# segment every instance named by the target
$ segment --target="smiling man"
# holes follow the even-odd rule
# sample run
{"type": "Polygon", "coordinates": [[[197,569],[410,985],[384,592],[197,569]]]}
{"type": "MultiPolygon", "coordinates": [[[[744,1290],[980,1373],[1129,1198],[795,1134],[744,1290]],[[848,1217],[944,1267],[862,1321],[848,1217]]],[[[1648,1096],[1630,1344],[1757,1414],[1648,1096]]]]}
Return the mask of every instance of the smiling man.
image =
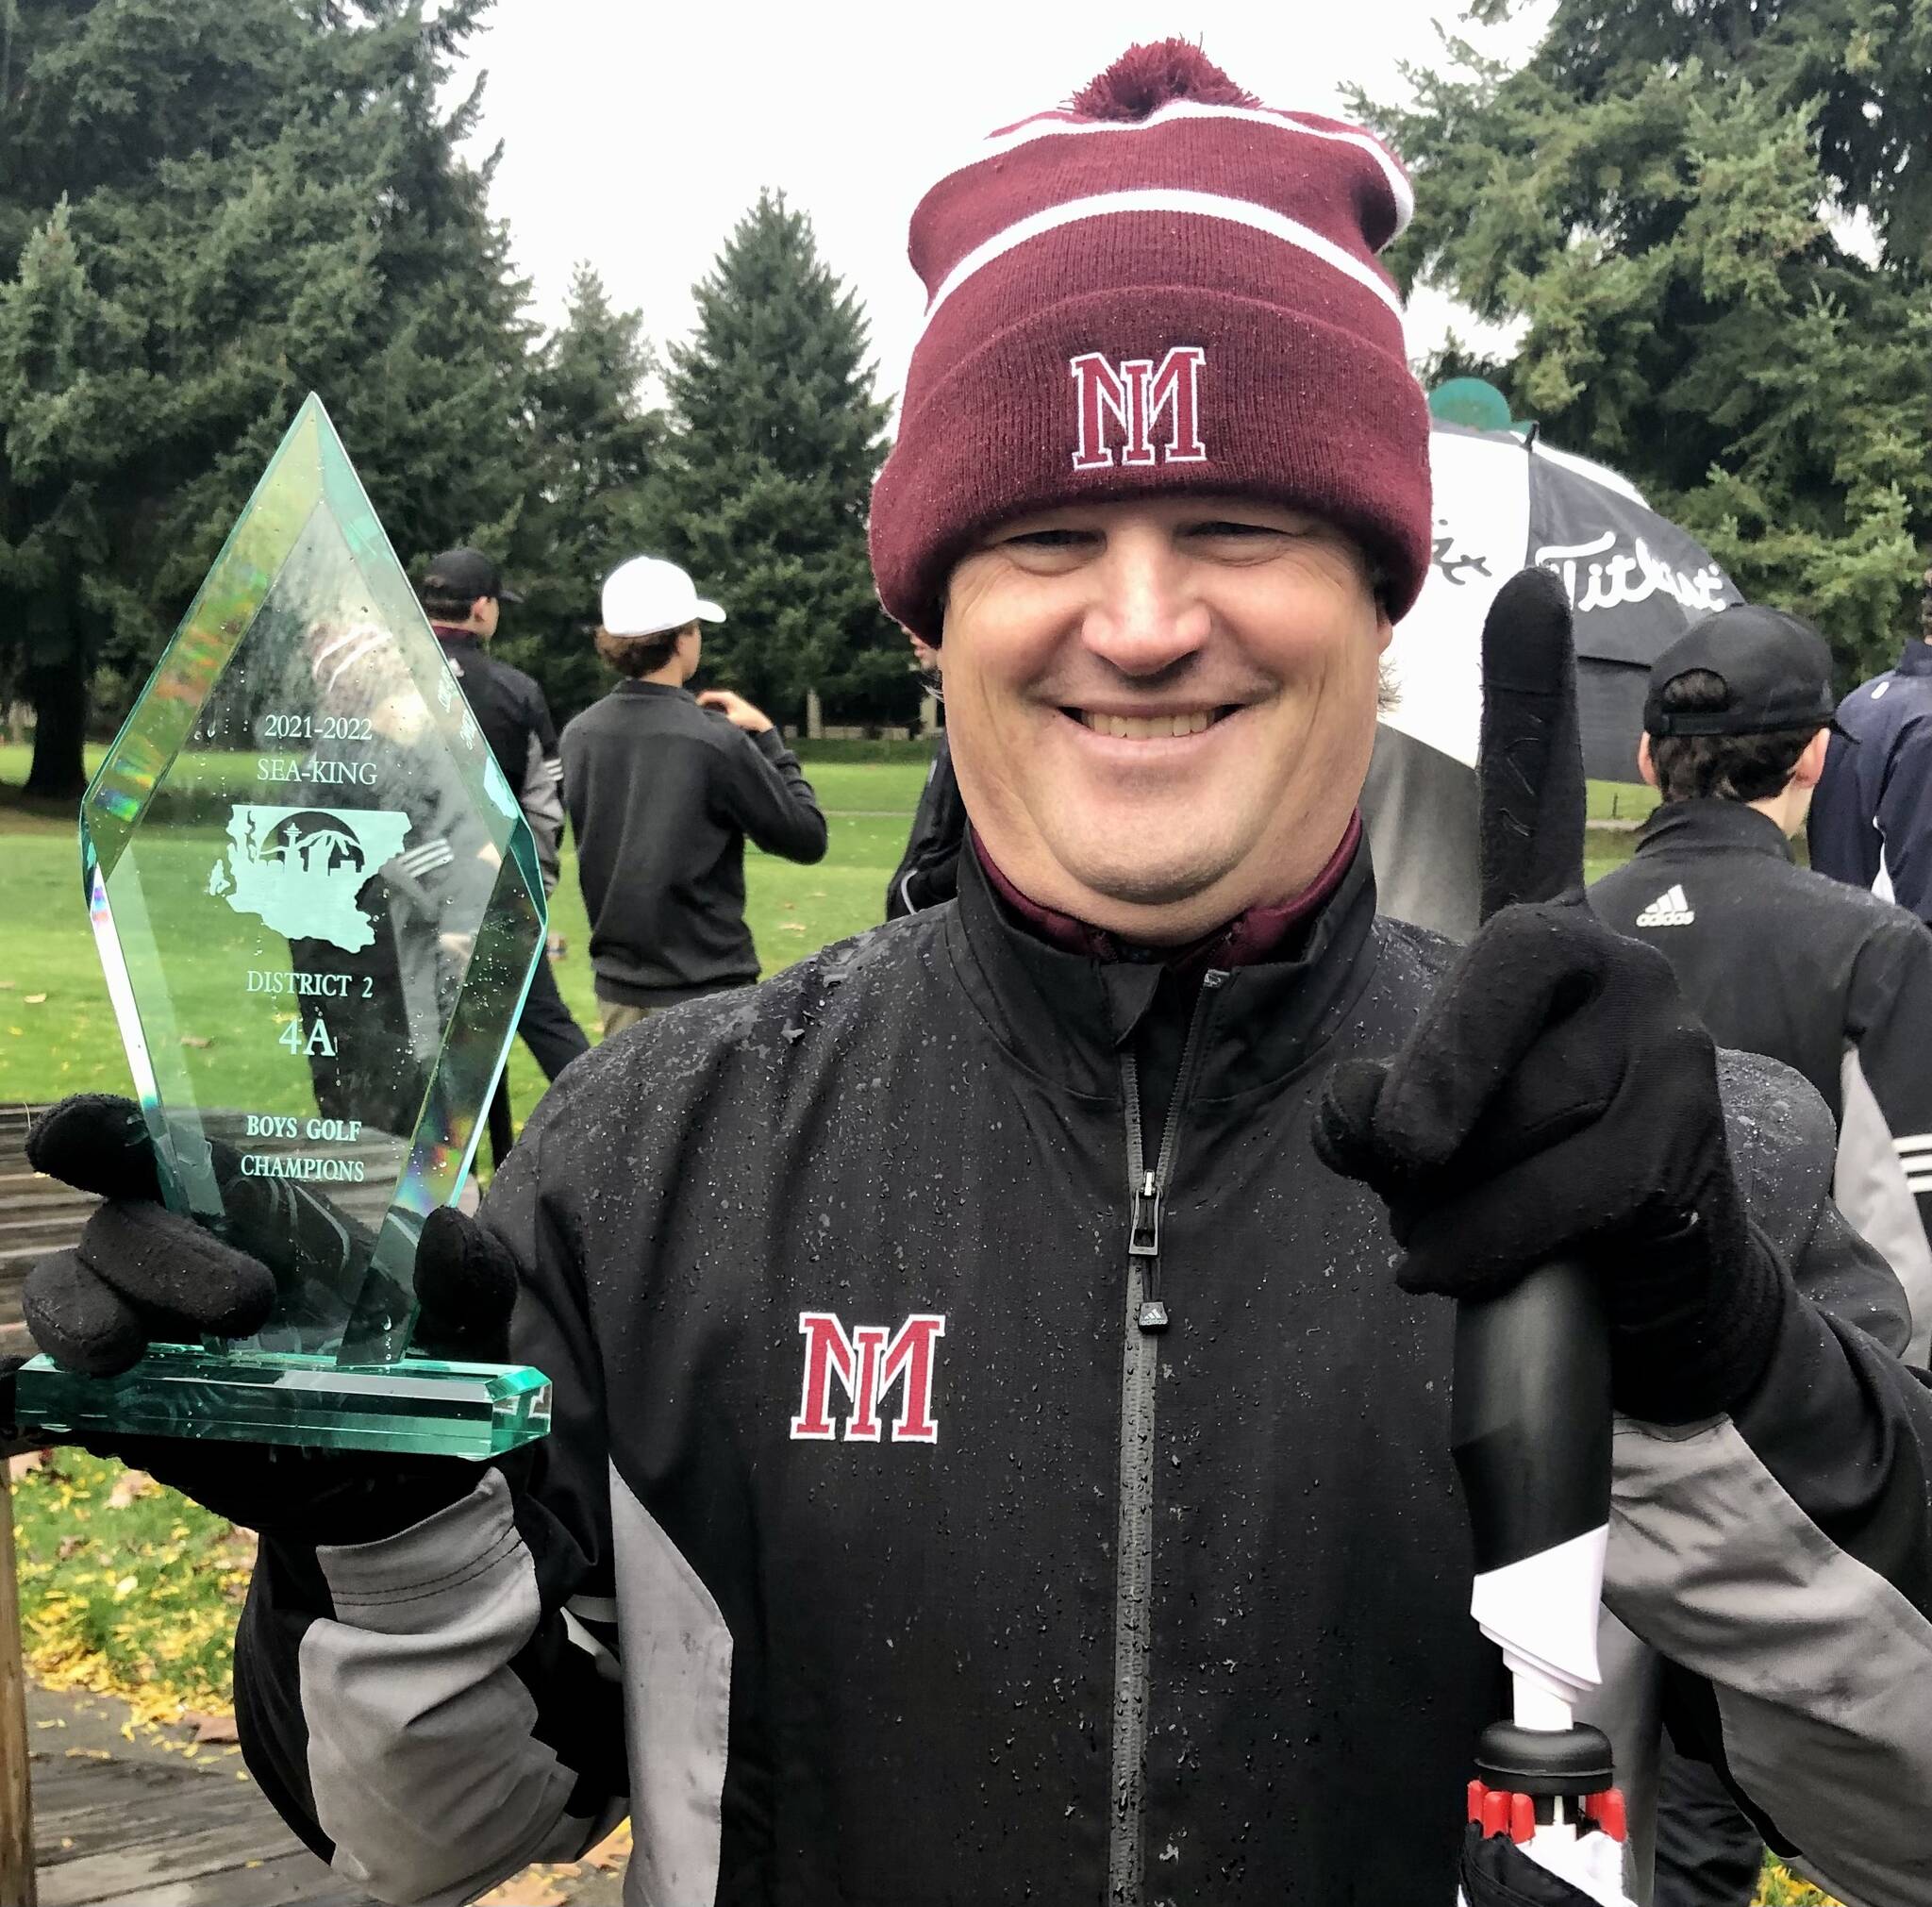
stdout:
{"type": "Polygon", "coordinates": [[[1168,945],[1309,890],[1350,828],[1372,739],[1379,659],[1392,629],[1360,547],[1310,512],[1257,499],[1210,493],[1128,503],[1091,502],[1020,518],[980,540],[952,571],[944,610],[949,711],[964,796],[984,841],[997,838],[1001,873],[1038,902],[1145,943],[1168,945]]]}
{"type": "MultiPolygon", "coordinates": [[[[1497,1705],[1498,1664],[1468,1618],[1470,1544],[1446,1447],[1452,1296],[1498,1292],[1558,1251],[1598,1275],[1611,1324],[1621,1430],[1609,1581],[1616,1610],[1685,1672],[1675,1700],[1767,1822],[1862,1903],[1932,1899],[1932,1594],[1927,1393],[1878,1340],[1902,1325],[1896,1286],[1828,1206],[1829,1121],[1798,1081],[1714,1055],[1655,957],[1565,906],[1506,913],[1467,952],[1380,919],[1356,808],[1372,744],[1380,655],[1428,562],[1427,422],[1378,252],[1408,210],[1403,174],[1360,130],[1260,107],[1189,46],[1137,49],[1064,109],[999,133],[921,203],[911,243],[932,307],[872,520],[875,576],[891,613],[942,649],[952,744],[974,834],[952,904],[829,949],[748,994],[686,1003],[569,1069],[472,1220],[435,1214],[417,1268],[429,1315],[460,1311],[475,1352],[514,1291],[513,1349],[556,1380],[556,1429],[533,1452],[486,1471],[341,1456],[253,1472],[192,1447],[142,1460],[263,1531],[237,1664],[243,1743],[262,1786],[341,1871],[389,1900],[456,1901],[532,1859],[572,1856],[627,1809],[634,1904],[1452,1902],[1471,1746],[1497,1705]]],[[[42,1134],[36,1163],[124,1193],[96,1243],[37,1272],[29,1315],[68,1358],[106,1363],[169,1320],[235,1330],[260,1279],[144,1205],[129,1112],[75,1101],[42,1134]]],[[[1640,1790],[1656,1701],[1629,1705],[1620,1745],[1640,1790]]]]}

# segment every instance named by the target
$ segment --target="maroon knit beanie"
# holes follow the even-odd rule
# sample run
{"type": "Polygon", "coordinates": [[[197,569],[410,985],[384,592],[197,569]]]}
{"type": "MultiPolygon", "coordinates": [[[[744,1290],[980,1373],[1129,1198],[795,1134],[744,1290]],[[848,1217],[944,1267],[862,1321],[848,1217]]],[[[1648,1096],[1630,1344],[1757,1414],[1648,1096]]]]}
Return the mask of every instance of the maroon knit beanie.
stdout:
{"type": "Polygon", "coordinates": [[[1419,593],[1432,546],[1425,399],[1407,365],[1399,297],[1374,257],[1405,226],[1413,202],[1404,172],[1371,135],[1328,118],[1263,108],[1187,42],[1134,47],[1068,105],[991,135],[975,157],[930,189],[912,216],[909,253],[928,293],[926,326],[912,355],[897,440],[874,489],[870,547],[882,603],[906,628],[938,643],[943,585],[956,560],[988,528],[1022,514],[1074,502],[1193,490],[1260,496],[1308,510],[1355,535],[1383,570],[1391,613],[1404,613],[1419,593]]]}

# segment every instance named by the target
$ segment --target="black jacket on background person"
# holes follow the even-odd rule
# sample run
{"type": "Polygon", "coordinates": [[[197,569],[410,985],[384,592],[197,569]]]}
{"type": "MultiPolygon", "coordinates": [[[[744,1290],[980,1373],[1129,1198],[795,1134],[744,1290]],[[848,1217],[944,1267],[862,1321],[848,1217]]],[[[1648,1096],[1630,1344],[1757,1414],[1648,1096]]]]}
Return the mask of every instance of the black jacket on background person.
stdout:
{"type": "Polygon", "coordinates": [[[1815,795],[1807,824],[1812,868],[1842,881],[1872,889],[1932,925],[1932,644],[1914,638],[1905,643],[1897,666],[1853,691],[1840,704],[1824,773],[1815,795]]]}
{"type": "Polygon", "coordinates": [[[1832,1196],[1841,1211],[1891,1264],[1911,1300],[1910,1356],[1923,1363],[1932,1334],[1932,932],[1901,906],[1795,865],[1789,842],[1772,819],[1741,802],[1712,798],[1666,803],[1643,826],[1633,860],[1591,887],[1589,899],[1606,925],[1652,945],[1670,961],[1685,996],[1720,1045],[1775,1058],[1802,1072],[1825,1100],[1839,1126],[1832,1196]]]}
{"type": "Polygon", "coordinates": [[[749,735],[679,688],[630,679],[568,724],[562,739],[564,797],[577,845],[580,880],[591,928],[591,953],[598,995],[625,1005],[663,1005],[755,981],[758,961],[744,917],[743,845],[746,838],[767,852],[808,864],[824,858],[827,826],[798,761],[775,728],[749,735]]]}
{"type": "MultiPolygon", "coordinates": [[[[466,701],[531,830],[546,897],[559,878],[562,828],[561,772],[558,737],[541,690],[531,677],[494,657],[474,632],[445,625],[432,625],[449,667],[457,677],[466,701]]],[[[547,951],[535,966],[518,1023],[519,1033],[551,1081],[590,1046],[563,1001],[547,951]]],[[[507,1156],[513,1132],[507,1085],[500,1079],[490,1112],[492,1156],[507,1156]]]]}
{"type": "Polygon", "coordinates": [[[954,898],[958,891],[958,864],[965,841],[967,820],[945,734],[941,730],[911,827],[906,850],[888,885],[885,918],[890,921],[954,898]]]}
{"type": "Polygon", "coordinates": [[[554,889],[558,876],[564,811],[560,795],[561,769],[558,737],[542,691],[531,677],[491,655],[485,644],[469,631],[444,625],[431,625],[448,663],[458,677],[465,698],[532,831],[546,893],[554,889]]]}
{"type": "MultiPolygon", "coordinates": [[[[825,949],[751,992],[689,1005],[593,1051],[551,1091],[486,1197],[481,1217],[520,1262],[514,1350],[556,1380],[554,1430],[522,1464],[486,1470],[470,1497],[391,1539],[310,1551],[265,1541],[237,1650],[238,1704],[252,1767],[283,1812],[342,1875],[393,1901],[457,1901],[533,1859],[570,1858],[628,1810],[632,1907],[925,1907],[928,1902],[1323,1902],[1452,1907],[1472,1744],[1503,1699],[1497,1657],[1469,1619],[1469,1533],[1447,1447],[1452,1306],[1402,1293],[1380,1200],[1314,1159],[1310,1110],[1334,1061],[1391,1053],[1415,1026],[1454,950],[1423,930],[1377,920],[1366,849],[1279,958],[1192,977],[1046,945],[998,902],[969,851],[958,901],[825,949]],[[1157,1269],[1172,1324],[1156,1337],[1135,1324],[1157,1269]],[[1158,1263],[1128,1250],[1133,1216],[1158,1231],[1158,1263]],[[1143,1093],[1168,1108],[1158,1149],[1139,1112],[1143,1093]]],[[[1734,1163],[1756,1219],[1796,1276],[1762,1385],[1727,1418],[1662,1430],[1620,1421],[1607,1598],[1626,1622],[1715,1688],[1727,1749],[1766,1814],[1842,1849],[1849,1899],[1932,1899],[1932,1787],[1931,1395],[1867,1330],[1902,1342],[1904,1303],[1888,1271],[1824,1202],[1832,1143],[1824,1109],[1788,1069],[1724,1056],[1734,1163]]],[[[1644,1728],[1620,1740],[1624,1776],[1642,1793],[1644,1728]]]]}

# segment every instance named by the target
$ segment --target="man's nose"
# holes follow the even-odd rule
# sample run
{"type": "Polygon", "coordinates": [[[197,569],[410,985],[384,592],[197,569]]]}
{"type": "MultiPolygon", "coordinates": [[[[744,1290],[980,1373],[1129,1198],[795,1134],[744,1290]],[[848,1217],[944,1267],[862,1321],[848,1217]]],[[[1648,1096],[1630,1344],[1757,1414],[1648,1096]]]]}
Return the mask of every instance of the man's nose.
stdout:
{"type": "Polygon", "coordinates": [[[1094,594],[1082,620],[1081,637],[1088,649],[1125,674],[1134,677],[1159,675],[1202,649],[1208,638],[1211,614],[1191,581],[1191,567],[1164,534],[1138,530],[1112,538],[1101,561],[1093,567],[1094,594]]]}

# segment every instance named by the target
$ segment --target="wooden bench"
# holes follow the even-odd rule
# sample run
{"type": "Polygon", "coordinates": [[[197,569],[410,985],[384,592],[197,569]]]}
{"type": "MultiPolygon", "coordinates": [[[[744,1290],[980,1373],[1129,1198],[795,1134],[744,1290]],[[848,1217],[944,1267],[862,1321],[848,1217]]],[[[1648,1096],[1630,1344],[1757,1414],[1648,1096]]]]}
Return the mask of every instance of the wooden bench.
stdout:
{"type": "Polygon", "coordinates": [[[68,1759],[56,1752],[36,1751],[32,1763],[39,1907],[376,1907],[368,1896],[331,1872],[283,1825],[254,1782],[238,1781],[233,1774],[125,1759],[68,1759]]]}
{"type": "Polygon", "coordinates": [[[29,1121],[42,1108],[17,1104],[0,1105],[0,1355],[29,1355],[33,1348],[20,1316],[20,1289],[29,1266],[40,1257],[73,1245],[98,1199],[32,1171],[25,1153],[29,1121]]]}

